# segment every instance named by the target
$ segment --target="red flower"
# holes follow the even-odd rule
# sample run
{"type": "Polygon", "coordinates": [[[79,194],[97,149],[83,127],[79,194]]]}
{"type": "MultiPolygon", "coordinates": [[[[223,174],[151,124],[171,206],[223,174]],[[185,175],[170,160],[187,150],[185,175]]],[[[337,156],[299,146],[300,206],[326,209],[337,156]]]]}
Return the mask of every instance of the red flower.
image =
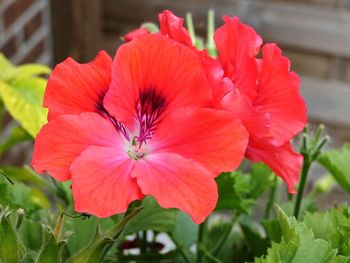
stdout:
{"type": "Polygon", "coordinates": [[[56,66],[49,80],[46,92],[44,105],[49,108],[49,123],[42,128],[36,139],[32,165],[39,172],[47,171],[58,180],[72,180],[72,190],[76,211],[107,217],[117,213],[125,212],[130,202],[140,199],[147,195],[153,195],[161,206],[178,208],[190,214],[196,223],[202,222],[214,209],[217,199],[217,189],[214,178],[221,172],[235,169],[243,158],[248,139],[248,134],[240,121],[229,112],[205,107],[212,94],[212,88],[207,82],[201,61],[192,49],[158,34],[148,34],[138,37],[119,48],[113,61],[103,51],[91,63],[81,65],[69,59],[56,66]]]}
{"type": "MultiPolygon", "coordinates": [[[[294,136],[302,130],[306,123],[306,109],[304,101],[299,92],[300,81],[297,75],[290,71],[290,63],[288,59],[282,56],[281,51],[275,44],[266,44],[263,48],[262,60],[256,58],[262,44],[262,39],[252,28],[240,22],[238,18],[224,17],[225,24],[216,30],[214,38],[219,54],[217,61],[209,57],[206,52],[196,51],[206,69],[207,78],[213,87],[213,95],[210,106],[214,108],[222,108],[230,110],[239,116],[249,133],[249,143],[245,156],[254,161],[261,161],[265,163],[279,176],[286,182],[290,193],[295,193],[294,186],[297,182],[303,160],[302,156],[293,151],[290,141],[294,136]]],[[[162,34],[194,49],[188,33],[183,27],[183,20],[177,17],[169,11],[164,11],[159,17],[160,26],[162,34]]]]}
{"type": "Polygon", "coordinates": [[[290,72],[290,62],[282,53],[276,44],[266,44],[262,50],[262,59],[255,59],[262,43],[260,36],[250,27],[242,23],[236,18],[224,17],[225,24],[216,31],[214,38],[219,54],[219,60],[224,72],[224,77],[229,78],[235,86],[231,93],[222,101],[226,107],[238,112],[250,135],[249,144],[247,148],[246,156],[253,161],[263,161],[278,175],[286,182],[290,193],[295,193],[294,186],[297,183],[303,159],[301,155],[294,152],[289,141],[304,128],[307,120],[305,103],[299,92],[300,80],[294,72],[290,72]],[[243,111],[233,105],[238,100],[244,100],[249,108],[243,111]]]}

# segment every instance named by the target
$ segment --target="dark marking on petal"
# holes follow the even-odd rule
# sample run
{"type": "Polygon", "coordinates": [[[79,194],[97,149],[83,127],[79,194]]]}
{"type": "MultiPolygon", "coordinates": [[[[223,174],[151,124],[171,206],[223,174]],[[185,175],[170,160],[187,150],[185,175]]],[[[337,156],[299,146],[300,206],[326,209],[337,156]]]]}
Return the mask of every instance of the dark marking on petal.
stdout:
{"type": "Polygon", "coordinates": [[[107,119],[114,125],[118,132],[119,132],[129,141],[130,139],[129,134],[124,124],[118,121],[112,116],[109,113],[105,107],[104,108],[103,101],[104,95],[100,96],[98,97],[100,97],[100,101],[98,101],[95,105],[96,111],[103,117],[107,119]]]}
{"type": "Polygon", "coordinates": [[[134,138],[138,140],[140,145],[141,145],[151,138],[157,126],[161,120],[161,116],[164,111],[166,107],[166,100],[164,96],[158,91],[154,88],[150,87],[151,88],[146,88],[140,91],[139,99],[137,100],[135,105],[136,111],[136,119],[139,125],[139,135],[134,138]]]}

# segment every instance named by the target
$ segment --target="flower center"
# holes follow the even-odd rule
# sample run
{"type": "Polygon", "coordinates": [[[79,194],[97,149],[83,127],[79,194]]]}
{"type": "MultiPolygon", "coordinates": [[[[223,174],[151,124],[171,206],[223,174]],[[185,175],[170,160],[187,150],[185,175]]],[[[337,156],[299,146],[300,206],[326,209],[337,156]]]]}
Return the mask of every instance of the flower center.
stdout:
{"type": "Polygon", "coordinates": [[[134,132],[129,131],[127,127],[110,115],[101,102],[96,103],[96,109],[101,115],[112,123],[116,129],[126,140],[130,142],[130,146],[128,146],[127,153],[129,157],[135,160],[138,160],[144,157],[147,153],[146,145],[152,137],[157,127],[161,120],[162,115],[166,107],[166,101],[163,95],[154,88],[146,88],[140,91],[139,97],[135,103],[135,111],[136,131],[134,132]]]}
{"type": "Polygon", "coordinates": [[[142,148],[144,147],[140,147],[137,145],[132,145],[128,151],[127,152],[128,155],[131,159],[138,160],[142,158],[146,155],[146,149],[142,148]]]}

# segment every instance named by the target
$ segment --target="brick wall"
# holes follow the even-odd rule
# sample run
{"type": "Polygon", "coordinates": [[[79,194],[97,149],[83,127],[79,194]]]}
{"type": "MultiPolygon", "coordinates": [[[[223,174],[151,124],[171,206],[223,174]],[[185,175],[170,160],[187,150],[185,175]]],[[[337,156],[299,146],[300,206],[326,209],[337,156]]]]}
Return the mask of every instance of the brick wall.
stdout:
{"type": "Polygon", "coordinates": [[[0,0],[0,51],[14,63],[17,64],[36,62],[48,65],[52,65],[52,56],[49,9],[49,0],[0,0]]]}

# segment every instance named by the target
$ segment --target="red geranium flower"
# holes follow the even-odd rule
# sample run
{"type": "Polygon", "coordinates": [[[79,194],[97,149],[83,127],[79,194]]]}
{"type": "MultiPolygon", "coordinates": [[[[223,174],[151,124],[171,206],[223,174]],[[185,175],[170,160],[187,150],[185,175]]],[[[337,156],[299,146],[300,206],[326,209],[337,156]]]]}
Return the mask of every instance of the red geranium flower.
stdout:
{"type": "MultiPolygon", "coordinates": [[[[279,176],[286,182],[290,193],[295,193],[294,186],[298,181],[300,171],[303,160],[303,156],[293,151],[290,141],[294,136],[302,130],[306,123],[306,109],[304,101],[299,92],[300,80],[294,72],[290,72],[290,63],[288,59],[282,56],[281,51],[276,44],[266,44],[262,51],[263,59],[256,58],[262,44],[262,39],[252,28],[240,22],[238,18],[224,17],[225,24],[215,31],[214,39],[220,55],[216,60],[208,56],[205,50],[196,52],[206,69],[207,78],[213,88],[213,96],[210,106],[214,108],[224,108],[238,115],[249,133],[249,143],[245,156],[254,161],[261,161],[265,163],[279,176]]],[[[183,25],[183,19],[176,17],[171,11],[165,11],[159,15],[160,32],[164,35],[195,50],[190,37],[183,25]]]]}
{"type": "Polygon", "coordinates": [[[212,96],[212,89],[205,76],[205,72],[200,59],[191,49],[159,34],[145,34],[119,47],[113,62],[105,52],[100,52],[96,59],[88,64],[79,64],[69,58],[55,68],[48,82],[43,105],[49,109],[49,122],[41,130],[36,139],[32,164],[37,172],[47,171],[58,180],[72,180],[72,190],[76,211],[107,217],[117,213],[125,212],[131,201],[141,199],[146,195],[153,195],[161,206],[178,208],[190,214],[196,223],[202,222],[214,209],[217,199],[217,187],[214,179],[220,172],[234,170],[243,158],[248,139],[248,135],[242,123],[228,111],[206,108],[212,96]]]}
{"type": "Polygon", "coordinates": [[[250,135],[249,144],[245,155],[251,160],[264,162],[278,175],[286,182],[290,193],[295,193],[294,186],[298,181],[300,171],[303,160],[303,156],[293,151],[290,140],[304,128],[307,120],[305,103],[300,94],[300,79],[295,73],[290,71],[290,62],[287,58],[282,56],[282,52],[275,43],[266,44],[262,50],[262,59],[255,59],[262,44],[260,36],[250,27],[240,22],[238,18],[232,18],[224,17],[225,25],[216,30],[214,38],[219,54],[218,59],[224,71],[224,78],[228,78],[232,81],[234,88],[223,100],[224,107],[238,112],[250,135]],[[233,104],[238,100],[246,102],[250,109],[246,110],[239,109],[233,104]]]}

